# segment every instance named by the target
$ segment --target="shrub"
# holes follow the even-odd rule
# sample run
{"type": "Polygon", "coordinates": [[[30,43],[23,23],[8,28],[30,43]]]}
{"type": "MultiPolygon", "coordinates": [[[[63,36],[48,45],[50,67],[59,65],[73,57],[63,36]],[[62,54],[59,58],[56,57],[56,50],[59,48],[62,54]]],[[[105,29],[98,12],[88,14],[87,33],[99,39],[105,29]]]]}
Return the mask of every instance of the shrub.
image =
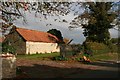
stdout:
{"type": "Polygon", "coordinates": [[[61,61],[65,61],[70,60],[68,58],[60,56],[56,56],[58,57],[54,57],[53,60],[61,61]]]}
{"type": "Polygon", "coordinates": [[[115,44],[109,44],[108,46],[110,50],[110,52],[116,52],[114,53],[118,52],[118,46],[115,44]]]}
{"type": "Polygon", "coordinates": [[[75,58],[76,61],[80,61],[82,59],[80,58],[75,58]]]}
{"type": "Polygon", "coordinates": [[[88,50],[90,50],[94,53],[92,54],[97,54],[106,53],[110,52],[110,50],[108,46],[102,43],[94,42],[86,42],[85,47],[84,48],[88,50]]]}
{"type": "Polygon", "coordinates": [[[14,47],[6,44],[4,42],[2,45],[2,52],[8,53],[15,54],[15,50],[16,51],[14,47]]]}

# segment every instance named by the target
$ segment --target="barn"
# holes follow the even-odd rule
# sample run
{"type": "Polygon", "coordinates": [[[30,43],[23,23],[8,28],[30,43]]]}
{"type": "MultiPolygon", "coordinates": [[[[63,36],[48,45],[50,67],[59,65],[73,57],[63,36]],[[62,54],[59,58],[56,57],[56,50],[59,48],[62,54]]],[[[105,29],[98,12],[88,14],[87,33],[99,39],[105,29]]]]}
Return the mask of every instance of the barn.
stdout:
{"type": "Polygon", "coordinates": [[[23,28],[21,28],[13,27],[10,32],[6,37],[4,41],[4,43],[6,43],[11,46],[14,47],[16,55],[17,54],[32,54],[45,53],[60,52],[60,47],[59,49],[58,43],[59,41],[57,37],[49,33],[35,30],[31,30],[23,28]]]}

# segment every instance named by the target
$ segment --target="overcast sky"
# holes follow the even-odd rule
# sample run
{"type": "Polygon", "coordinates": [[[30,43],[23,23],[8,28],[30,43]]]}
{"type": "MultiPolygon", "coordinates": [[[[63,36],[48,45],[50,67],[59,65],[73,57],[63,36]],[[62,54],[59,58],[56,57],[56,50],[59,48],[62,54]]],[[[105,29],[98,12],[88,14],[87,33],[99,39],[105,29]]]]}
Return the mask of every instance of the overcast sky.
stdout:
{"type": "MultiPolygon", "coordinates": [[[[75,17],[71,12],[69,15],[65,16],[61,16],[60,19],[58,18],[60,17],[52,17],[54,16],[50,17],[48,15],[47,19],[43,18],[43,16],[39,14],[36,16],[35,16],[34,12],[30,13],[28,12],[24,15],[26,15],[27,24],[22,21],[24,20],[20,19],[19,19],[15,21],[14,20],[14,25],[16,25],[18,27],[30,29],[41,31],[45,31],[46,32],[51,29],[56,29],[61,31],[62,35],[64,38],[73,39],[73,42],[71,43],[78,43],[82,44],[85,39],[84,35],[83,34],[83,28],[82,30],[80,26],[80,28],[76,28],[72,30],[71,30],[67,27],[69,27],[69,22],[75,17]],[[64,19],[68,21],[68,23],[58,22],[61,21],[64,19]],[[60,20],[55,21],[53,20],[55,19],[59,19],[60,20]]],[[[114,38],[118,37],[118,31],[113,29],[110,30],[111,37],[115,37],[114,38]]]]}

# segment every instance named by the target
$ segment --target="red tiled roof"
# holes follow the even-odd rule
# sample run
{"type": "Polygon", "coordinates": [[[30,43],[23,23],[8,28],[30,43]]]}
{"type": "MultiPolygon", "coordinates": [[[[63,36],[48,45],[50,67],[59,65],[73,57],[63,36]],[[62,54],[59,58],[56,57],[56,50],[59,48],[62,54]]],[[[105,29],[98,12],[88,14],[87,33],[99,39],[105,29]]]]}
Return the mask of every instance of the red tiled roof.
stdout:
{"type": "Polygon", "coordinates": [[[38,42],[42,42],[53,43],[57,41],[59,41],[57,37],[53,35],[46,32],[44,32],[33,30],[26,29],[20,28],[16,28],[16,31],[27,41],[38,42]]]}

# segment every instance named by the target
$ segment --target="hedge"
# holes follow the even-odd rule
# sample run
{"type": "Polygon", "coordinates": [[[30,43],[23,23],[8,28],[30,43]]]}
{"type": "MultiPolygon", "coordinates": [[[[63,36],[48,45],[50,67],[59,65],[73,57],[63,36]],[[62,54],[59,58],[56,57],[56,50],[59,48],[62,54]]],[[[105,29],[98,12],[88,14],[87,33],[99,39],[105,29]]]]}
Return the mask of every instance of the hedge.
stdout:
{"type": "Polygon", "coordinates": [[[102,43],[94,42],[86,42],[85,46],[86,46],[87,49],[92,50],[93,54],[97,54],[108,53],[110,52],[110,50],[108,46],[102,43]]]}

